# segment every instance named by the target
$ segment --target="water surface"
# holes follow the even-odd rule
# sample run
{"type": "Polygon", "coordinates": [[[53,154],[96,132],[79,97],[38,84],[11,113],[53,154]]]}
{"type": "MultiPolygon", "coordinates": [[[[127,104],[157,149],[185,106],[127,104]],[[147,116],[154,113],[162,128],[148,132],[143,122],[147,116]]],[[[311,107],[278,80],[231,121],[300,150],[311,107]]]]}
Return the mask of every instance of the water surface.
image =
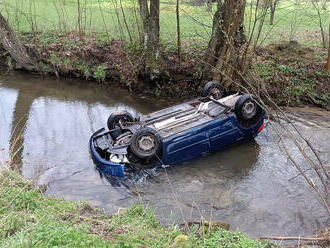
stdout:
{"type": "MultiPolygon", "coordinates": [[[[329,217],[316,195],[290,163],[279,148],[279,139],[271,127],[274,123],[268,122],[264,131],[252,142],[235,145],[225,150],[179,165],[149,171],[150,176],[144,174],[123,182],[108,179],[97,171],[90,157],[88,149],[88,140],[93,131],[104,126],[110,113],[119,109],[125,109],[135,115],[145,114],[162,108],[174,103],[174,101],[138,96],[125,90],[114,87],[103,87],[93,83],[74,80],[59,80],[30,75],[18,72],[10,73],[0,69],[0,159],[2,165],[12,157],[17,169],[27,178],[34,178],[38,184],[44,184],[48,186],[46,194],[77,201],[87,200],[94,206],[103,208],[110,213],[116,211],[118,207],[126,207],[135,202],[141,201],[154,207],[159,218],[163,224],[178,223],[204,218],[229,222],[234,230],[238,228],[254,237],[265,235],[309,235],[319,228],[329,224],[329,217]]],[[[315,146],[324,161],[330,162],[330,116],[328,112],[311,109],[291,109],[289,115],[303,133],[315,146]]],[[[290,150],[295,158],[303,164],[306,163],[291,145],[290,150]]]]}

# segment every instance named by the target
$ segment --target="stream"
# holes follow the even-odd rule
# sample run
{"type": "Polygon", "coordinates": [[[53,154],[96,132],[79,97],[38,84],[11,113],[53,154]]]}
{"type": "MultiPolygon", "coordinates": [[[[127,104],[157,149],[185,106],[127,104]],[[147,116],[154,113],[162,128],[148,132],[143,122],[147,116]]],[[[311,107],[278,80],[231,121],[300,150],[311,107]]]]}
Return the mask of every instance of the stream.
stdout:
{"type": "MultiPolygon", "coordinates": [[[[161,109],[177,102],[173,100],[145,97],[114,86],[104,86],[91,82],[75,80],[60,80],[17,72],[8,72],[0,67],[0,167],[6,165],[12,155],[17,168],[24,177],[33,179],[40,185],[47,185],[46,194],[70,200],[87,201],[93,206],[105,209],[109,213],[115,213],[119,207],[128,207],[133,203],[142,201],[146,205],[153,207],[160,221],[165,225],[187,221],[198,221],[202,218],[225,221],[231,224],[231,229],[239,229],[253,237],[282,235],[287,236],[311,235],[320,228],[330,224],[330,219],[317,195],[293,166],[279,147],[279,139],[271,126],[277,124],[267,121],[264,129],[254,141],[235,145],[227,149],[187,162],[165,168],[156,168],[145,174],[122,181],[104,176],[96,168],[89,154],[88,143],[91,134],[98,129],[105,126],[108,116],[115,110],[124,109],[136,115],[144,114],[161,109]],[[15,154],[9,153],[16,150],[15,154]]],[[[330,162],[330,112],[315,108],[287,108],[287,114],[320,154],[321,158],[326,164],[330,162]]],[[[290,150],[293,157],[302,164],[306,163],[297,150],[291,145],[290,150]]]]}

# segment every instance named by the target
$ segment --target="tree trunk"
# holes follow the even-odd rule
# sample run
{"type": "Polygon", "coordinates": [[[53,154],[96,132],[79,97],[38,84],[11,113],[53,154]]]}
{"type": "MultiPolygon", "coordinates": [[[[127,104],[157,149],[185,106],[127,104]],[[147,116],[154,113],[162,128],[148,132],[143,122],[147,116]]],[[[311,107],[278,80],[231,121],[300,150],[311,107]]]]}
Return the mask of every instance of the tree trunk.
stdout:
{"type": "Polygon", "coordinates": [[[315,0],[311,2],[314,8],[317,12],[319,24],[320,31],[321,33],[322,43],[322,47],[325,48],[326,48],[325,36],[324,33],[323,26],[322,15],[321,10],[318,5],[316,1],[315,3],[315,0]]]}
{"type": "Polygon", "coordinates": [[[272,25],[273,25],[274,21],[275,14],[276,8],[278,4],[279,0],[263,0],[261,3],[261,7],[265,9],[270,9],[270,15],[269,24],[272,25]]]}
{"type": "Polygon", "coordinates": [[[211,0],[207,0],[206,4],[207,6],[207,10],[208,12],[212,12],[212,1],[211,0]]]}
{"type": "Polygon", "coordinates": [[[326,71],[329,72],[330,72],[330,22],[329,25],[329,33],[328,37],[329,41],[328,48],[328,57],[326,67],[326,71]]]}
{"type": "Polygon", "coordinates": [[[144,54],[145,56],[146,68],[154,68],[157,63],[158,57],[158,52],[159,34],[160,30],[159,21],[159,0],[150,0],[150,12],[148,6],[148,0],[139,0],[140,12],[142,23],[142,38],[144,54]]]}
{"type": "MultiPolygon", "coordinates": [[[[328,72],[330,72],[330,42],[329,44],[328,53],[328,57],[327,61],[326,70],[328,72]]],[[[329,38],[330,40],[330,37],[329,38]]]]}
{"type": "Polygon", "coordinates": [[[27,51],[23,45],[21,44],[19,40],[9,26],[7,22],[0,12],[0,44],[2,44],[3,48],[7,51],[16,62],[17,64],[17,68],[22,68],[29,71],[37,69],[34,62],[30,57],[27,52],[27,51]]]}
{"type": "Polygon", "coordinates": [[[205,60],[210,69],[211,68],[213,80],[218,81],[222,81],[227,88],[231,83],[238,75],[237,71],[242,71],[244,68],[244,62],[240,54],[240,49],[245,42],[246,41],[244,33],[244,13],[246,0],[225,0],[223,1],[219,0],[217,9],[214,15],[213,22],[213,26],[211,39],[209,43],[207,51],[205,55],[205,60]]]}
{"type": "Polygon", "coordinates": [[[159,0],[151,0],[150,3],[150,27],[150,48],[155,52],[158,48],[160,28],[159,19],[159,12],[160,4],[159,0]]]}
{"type": "Polygon", "coordinates": [[[177,52],[178,56],[179,64],[181,64],[181,40],[180,23],[180,17],[179,4],[179,0],[177,0],[176,5],[176,11],[177,27],[177,50],[178,48],[177,52]]]}
{"type": "Polygon", "coordinates": [[[325,48],[326,48],[325,33],[324,35],[323,25],[321,21],[320,22],[320,28],[322,43],[322,47],[325,48]]]}
{"type": "Polygon", "coordinates": [[[269,24],[272,25],[273,25],[275,12],[276,6],[276,2],[275,0],[274,4],[272,0],[270,2],[270,20],[269,24]]]}

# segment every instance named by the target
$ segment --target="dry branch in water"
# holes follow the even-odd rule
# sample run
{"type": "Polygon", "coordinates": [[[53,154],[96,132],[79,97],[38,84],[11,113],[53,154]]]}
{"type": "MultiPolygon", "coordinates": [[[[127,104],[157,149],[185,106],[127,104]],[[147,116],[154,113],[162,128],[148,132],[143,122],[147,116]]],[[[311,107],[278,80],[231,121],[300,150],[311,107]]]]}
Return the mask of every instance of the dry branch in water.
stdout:
{"type": "MultiPolygon", "coordinates": [[[[280,236],[275,236],[261,237],[260,239],[278,240],[281,241],[299,241],[307,241],[299,243],[299,247],[301,245],[318,245],[322,247],[329,247],[330,243],[330,231],[326,231],[328,232],[321,233],[317,235],[305,237],[295,236],[290,237],[280,236]]],[[[293,245],[295,246],[288,246],[291,247],[295,247],[298,245],[293,245]]]]}
{"type": "MultiPolygon", "coordinates": [[[[226,63],[226,66],[231,66],[241,78],[244,83],[244,85],[227,76],[226,73],[209,64],[207,65],[210,66],[220,74],[236,88],[243,89],[245,92],[250,93],[256,96],[260,99],[260,103],[267,113],[268,117],[275,121],[281,129],[280,131],[273,127],[280,140],[280,144],[286,149],[282,149],[292,164],[299,172],[318,195],[322,201],[325,208],[330,216],[330,210],[329,173],[320,157],[318,153],[311,143],[303,136],[294,123],[290,120],[282,109],[272,100],[265,87],[260,87],[260,84],[254,75],[250,73],[243,74],[220,57],[217,60],[222,60],[223,63],[226,63]],[[308,176],[300,163],[295,160],[291,155],[289,150],[286,147],[286,142],[283,138],[286,134],[294,144],[294,147],[289,147],[292,148],[297,147],[304,159],[309,165],[310,168],[317,174],[315,179],[308,176]],[[278,117],[274,115],[275,110],[286,121],[288,125],[284,125],[280,122],[278,117]],[[323,190],[317,186],[319,184],[313,181],[318,179],[323,187],[323,190]],[[270,106],[267,106],[262,99],[268,100],[266,101],[270,103],[270,106]],[[307,154],[308,149],[312,155],[307,154]],[[307,144],[306,148],[301,145],[307,144]],[[289,129],[290,125],[294,130],[289,129]],[[312,157],[313,154],[315,156],[316,160],[312,157]]],[[[208,62],[202,61],[200,63],[206,63],[208,62]]]]}

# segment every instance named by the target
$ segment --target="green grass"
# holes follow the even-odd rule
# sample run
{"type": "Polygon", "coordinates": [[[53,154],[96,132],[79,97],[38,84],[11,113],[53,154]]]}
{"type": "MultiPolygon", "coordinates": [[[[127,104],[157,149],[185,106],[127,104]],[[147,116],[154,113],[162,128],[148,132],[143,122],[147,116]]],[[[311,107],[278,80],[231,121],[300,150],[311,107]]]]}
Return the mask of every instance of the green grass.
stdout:
{"type": "Polygon", "coordinates": [[[255,58],[258,63],[253,63],[250,71],[259,77],[259,81],[264,85],[270,95],[276,100],[278,104],[285,105],[300,105],[304,103],[313,104],[322,107],[327,107],[330,101],[330,97],[328,83],[330,79],[330,74],[324,71],[324,65],[321,61],[326,61],[327,55],[320,49],[311,49],[298,43],[294,43],[282,43],[270,45],[264,48],[263,55],[257,56],[255,58]]]}
{"type": "MultiPolygon", "coordinates": [[[[77,0],[65,0],[66,4],[64,5],[62,0],[0,0],[0,11],[8,18],[11,25],[16,31],[23,32],[29,32],[33,31],[44,32],[63,32],[78,31],[78,9],[77,0]]],[[[129,40],[129,32],[133,43],[139,42],[139,21],[138,4],[137,0],[80,0],[81,6],[81,19],[80,17],[81,29],[86,33],[97,33],[110,39],[114,38],[117,39],[129,40]],[[128,25],[128,30],[124,23],[124,14],[128,25]]],[[[266,43],[281,40],[287,40],[294,39],[306,44],[320,46],[319,28],[317,14],[316,10],[309,4],[303,3],[295,6],[294,1],[281,0],[276,12],[274,25],[269,25],[268,15],[260,39],[266,43]]],[[[212,14],[207,11],[206,6],[192,6],[185,1],[180,4],[181,18],[181,30],[182,40],[184,47],[194,46],[205,46],[209,39],[211,31],[212,21],[212,14]]],[[[161,1],[160,10],[161,42],[166,45],[175,46],[176,38],[176,33],[175,0],[161,1]]],[[[250,20],[254,21],[255,11],[255,6],[251,9],[249,0],[246,9],[245,23],[247,34],[251,27],[250,20]]],[[[329,2],[326,10],[321,10],[323,24],[326,31],[328,26],[329,2]]],[[[213,13],[217,6],[213,4],[213,13]]]]}
{"type": "Polygon", "coordinates": [[[15,172],[7,170],[0,177],[0,247],[8,248],[27,247],[149,247],[260,247],[271,247],[270,244],[252,240],[238,231],[232,232],[217,228],[209,232],[200,233],[193,229],[183,232],[175,226],[165,228],[159,224],[153,211],[140,205],[134,205],[123,213],[112,216],[108,216],[101,211],[90,207],[87,203],[79,203],[48,197],[41,194],[40,189],[34,188],[32,183],[22,178],[15,172]],[[183,238],[185,242],[179,245],[183,238]]]}
{"type": "MultiPolygon", "coordinates": [[[[319,20],[316,9],[307,1],[302,1],[298,4],[293,3],[296,1],[286,1],[281,0],[275,13],[274,25],[269,25],[269,16],[268,14],[263,28],[263,32],[261,36],[261,40],[265,40],[265,43],[282,40],[286,41],[295,40],[302,44],[316,46],[321,46],[321,40],[319,24],[319,20]]],[[[326,4],[327,8],[325,10],[321,8],[321,3],[317,3],[320,10],[322,23],[327,36],[328,31],[330,7],[329,3],[326,4]]],[[[252,12],[247,7],[247,15],[252,12]]]]}
{"type": "Polygon", "coordinates": [[[100,65],[95,68],[93,77],[98,81],[101,82],[99,81],[104,81],[104,80],[106,77],[106,71],[105,71],[107,67],[105,66],[100,65]]]}

